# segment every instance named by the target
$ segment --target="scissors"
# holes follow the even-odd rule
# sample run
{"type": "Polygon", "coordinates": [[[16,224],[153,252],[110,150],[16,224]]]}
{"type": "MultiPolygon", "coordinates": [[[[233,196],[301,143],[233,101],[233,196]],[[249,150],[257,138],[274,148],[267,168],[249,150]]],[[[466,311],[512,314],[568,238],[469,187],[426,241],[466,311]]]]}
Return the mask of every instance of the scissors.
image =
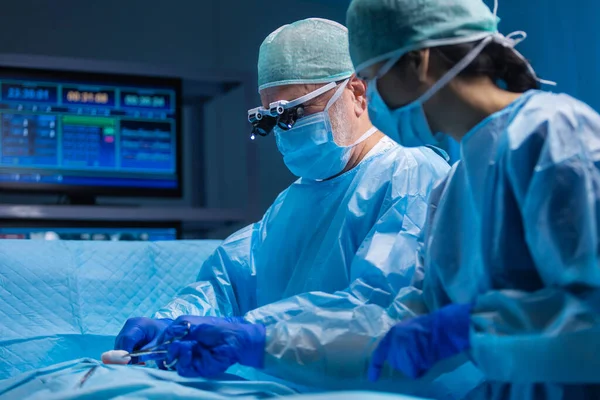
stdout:
{"type": "MultiPolygon", "coordinates": [[[[186,321],[181,325],[176,325],[177,329],[180,326],[184,328],[183,332],[175,336],[171,339],[164,342],[148,348],[135,351],[127,354],[128,357],[136,357],[148,355],[165,354],[165,355],[169,352],[163,347],[181,339],[189,334],[191,330],[191,322],[186,321]]],[[[165,358],[162,361],[163,366],[168,370],[172,370],[172,368],[177,362],[177,358],[171,363],[167,364],[165,358]]],[[[166,328],[168,329],[172,327],[166,328]]]]}

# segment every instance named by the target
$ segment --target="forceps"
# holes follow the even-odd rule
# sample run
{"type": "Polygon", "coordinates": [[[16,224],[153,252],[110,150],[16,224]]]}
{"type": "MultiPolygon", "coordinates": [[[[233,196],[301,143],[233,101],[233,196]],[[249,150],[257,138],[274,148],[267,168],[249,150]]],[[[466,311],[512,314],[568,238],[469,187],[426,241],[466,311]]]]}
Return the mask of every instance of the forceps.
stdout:
{"type": "Polygon", "coordinates": [[[84,384],[93,374],[98,368],[100,366],[96,365],[94,366],[92,366],[86,374],[79,380],[77,386],[76,384],[76,388],[81,388],[84,384]]]}
{"type": "MultiPolygon", "coordinates": [[[[161,354],[167,354],[168,350],[164,349],[164,346],[171,344],[176,341],[181,339],[189,334],[191,330],[191,323],[185,320],[184,325],[181,325],[184,329],[182,333],[173,337],[173,338],[162,343],[148,348],[132,352],[127,354],[128,357],[136,357],[148,355],[161,354]]],[[[176,358],[171,364],[166,364],[166,362],[163,358],[162,363],[166,369],[171,370],[173,366],[178,362],[176,358]]]]}

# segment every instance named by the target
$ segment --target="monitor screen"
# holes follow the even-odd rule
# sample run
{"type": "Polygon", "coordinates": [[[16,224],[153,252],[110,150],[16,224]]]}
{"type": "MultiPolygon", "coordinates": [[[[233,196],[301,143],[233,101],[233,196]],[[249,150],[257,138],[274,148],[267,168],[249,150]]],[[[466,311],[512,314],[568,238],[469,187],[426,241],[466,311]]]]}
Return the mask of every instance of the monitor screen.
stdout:
{"type": "Polygon", "coordinates": [[[115,226],[115,224],[79,223],[73,224],[49,221],[45,222],[40,221],[29,225],[25,222],[12,224],[2,223],[0,229],[0,239],[21,239],[44,240],[75,240],[98,241],[164,241],[177,240],[180,235],[179,224],[154,226],[150,225],[144,226],[127,225],[115,226]]]}
{"type": "Polygon", "coordinates": [[[0,68],[0,189],[39,190],[63,193],[81,193],[101,195],[150,195],[181,196],[180,148],[181,144],[180,110],[181,83],[179,79],[6,68],[0,68]]]}

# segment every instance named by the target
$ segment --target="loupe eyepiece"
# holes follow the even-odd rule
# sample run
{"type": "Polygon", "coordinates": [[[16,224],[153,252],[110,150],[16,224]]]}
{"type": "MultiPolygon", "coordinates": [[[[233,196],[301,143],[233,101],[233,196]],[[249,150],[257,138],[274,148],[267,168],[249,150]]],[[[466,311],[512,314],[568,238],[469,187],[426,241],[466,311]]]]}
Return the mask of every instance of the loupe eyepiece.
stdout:
{"type": "Polygon", "coordinates": [[[266,117],[261,119],[257,119],[252,123],[253,127],[252,134],[263,136],[267,136],[271,132],[274,127],[276,123],[275,118],[270,117],[266,117]]]}
{"type": "Polygon", "coordinates": [[[278,123],[278,127],[284,130],[291,130],[295,124],[297,120],[304,116],[304,109],[302,106],[298,106],[298,107],[291,109],[285,111],[279,118],[278,123]]]}

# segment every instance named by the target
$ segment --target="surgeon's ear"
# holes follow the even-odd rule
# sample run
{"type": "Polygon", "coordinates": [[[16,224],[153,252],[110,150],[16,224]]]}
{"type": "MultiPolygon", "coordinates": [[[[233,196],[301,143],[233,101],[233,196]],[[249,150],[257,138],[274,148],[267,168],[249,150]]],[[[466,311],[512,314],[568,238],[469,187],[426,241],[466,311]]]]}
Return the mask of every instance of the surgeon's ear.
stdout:
{"type": "Polygon", "coordinates": [[[404,55],[394,66],[390,72],[381,79],[382,83],[385,79],[387,86],[393,86],[397,91],[401,91],[412,96],[416,93],[418,93],[420,89],[427,80],[430,66],[429,55],[429,49],[422,49],[424,50],[412,51],[404,55]],[[392,75],[392,78],[388,78],[388,75],[392,75]]]}
{"type": "Polygon", "coordinates": [[[418,56],[419,61],[417,65],[417,75],[418,79],[421,84],[428,82],[432,71],[430,71],[431,64],[430,63],[430,52],[429,48],[426,48],[418,51],[419,57],[418,56]]]}
{"type": "Polygon", "coordinates": [[[348,83],[348,87],[351,91],[353,95],[353,103],[355,115],[359,117],[367,110],[366,91],[367,87],[367,83],[353,75],[348,83]]]}

